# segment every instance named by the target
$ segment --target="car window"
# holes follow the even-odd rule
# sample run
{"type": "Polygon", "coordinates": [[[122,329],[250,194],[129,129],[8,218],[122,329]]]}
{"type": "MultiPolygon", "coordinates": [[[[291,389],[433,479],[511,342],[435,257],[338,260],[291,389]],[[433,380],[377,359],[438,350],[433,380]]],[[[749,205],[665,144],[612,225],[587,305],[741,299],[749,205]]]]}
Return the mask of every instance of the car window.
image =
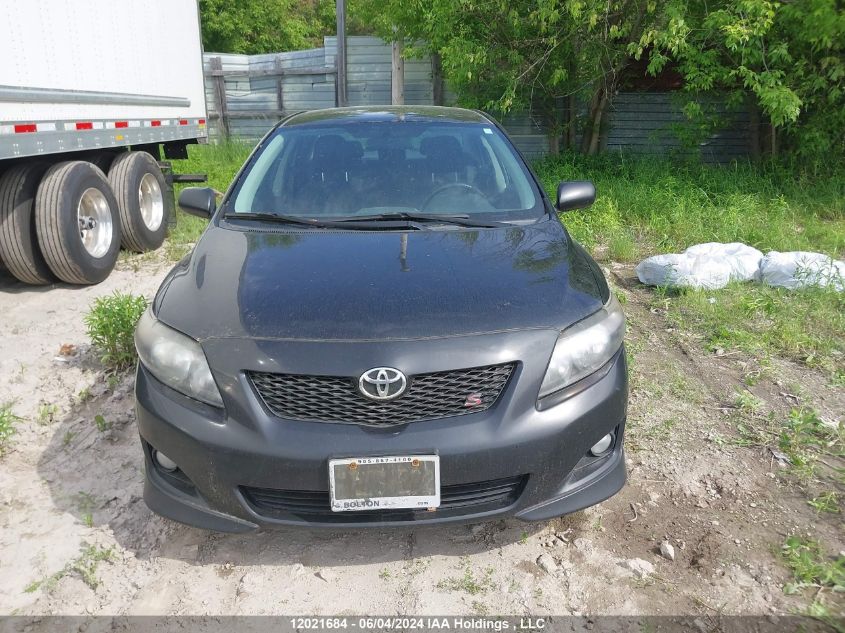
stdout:
{"type": "Polygon", "coordinates": [[[418,121],[396,122],[359,122],[336,125],[304,125],[278,128],[256,154],[237,183],[227,204],[234,212],[273,213],[311,217],[343,217],[402,211],[447,214],[495,215],[499,219],[514,219],[539,216],[543,211],[542,200],[529,173],[505,136],[493,125],[418,121]]]}

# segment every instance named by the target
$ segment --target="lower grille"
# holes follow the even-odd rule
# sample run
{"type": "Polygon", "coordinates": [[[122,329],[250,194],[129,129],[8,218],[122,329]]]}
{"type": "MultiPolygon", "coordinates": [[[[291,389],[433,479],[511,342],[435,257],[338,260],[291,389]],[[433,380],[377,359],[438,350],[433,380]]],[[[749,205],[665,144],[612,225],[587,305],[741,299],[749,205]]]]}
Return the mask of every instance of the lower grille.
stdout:
{"type": "Polygon", "coordinates": [[[315,522],[361,523],[385,521],[413,521],[493,511],[506,508],[515,503],[524,489],[528,475],[498,479],[481,482],[441,486],[441,504],[436,512],[400,509],[336,513],[331,511],[329,491],[302,491],[241,487],[245,499],[258,514],[272,518],[295,518],[315,522]]]}
{"type": "Polygon", "coordinates": [[[406,392],[395,400],[380,402],[365,398],[358,390],[357,379],[350,377],[303,375],[249,372],[249,377],[267,408],[276,416],[287,419],[381,426],[390,426],[469,414],[487,410],[497,402],[514,369],[514,363],[505,364],[410,376],[406,392]]]}

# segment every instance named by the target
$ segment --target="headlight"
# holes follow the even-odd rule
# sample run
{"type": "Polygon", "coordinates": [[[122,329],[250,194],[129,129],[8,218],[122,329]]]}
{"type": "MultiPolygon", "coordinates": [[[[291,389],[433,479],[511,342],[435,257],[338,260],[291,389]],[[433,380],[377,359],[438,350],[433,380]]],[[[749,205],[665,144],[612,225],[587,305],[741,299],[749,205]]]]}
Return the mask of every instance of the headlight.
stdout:
{"type": "Polygon", "coordinates": [[[153,315],[149,307],[139,320],[135,333],[135,343],[141,363],[159,380],[170,387],[190,397],[221,408],[223,404],[219,391],[213,378],[206,358],[199,344],[194,340],[161,323],[153,315]]]}
{"type": "Polygon", "coordinates": [[[608,362],[619,349],[622,343],[625,329],[625,318],[617,299],[612,292],[609,301],[596,313],[563,331],[557,341],[547,372],[540,389],[540,397],[553,393],[595,372],[608,362]]]}

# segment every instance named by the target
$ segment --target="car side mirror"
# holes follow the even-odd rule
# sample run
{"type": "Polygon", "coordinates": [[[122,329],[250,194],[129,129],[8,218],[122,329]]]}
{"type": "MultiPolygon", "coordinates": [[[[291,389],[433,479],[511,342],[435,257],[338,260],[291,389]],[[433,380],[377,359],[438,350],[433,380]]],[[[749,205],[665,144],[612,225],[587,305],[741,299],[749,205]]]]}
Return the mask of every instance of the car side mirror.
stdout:
{"type": "Polygon", "coordinates": [[[589,181],[563,181],[558,186],[557,192],[556,207],[561,212],[589,207],[595,202],[596,192],[594,184],[589,181]]]}
{"type": "Polygon", "coordinates": [[[185,213],[206,219],[210,219],[216,208],[216,202],[215,193],[212,188],[204,187],[190,187],[185,189],[179,194],[178,205],[185,213]]]}

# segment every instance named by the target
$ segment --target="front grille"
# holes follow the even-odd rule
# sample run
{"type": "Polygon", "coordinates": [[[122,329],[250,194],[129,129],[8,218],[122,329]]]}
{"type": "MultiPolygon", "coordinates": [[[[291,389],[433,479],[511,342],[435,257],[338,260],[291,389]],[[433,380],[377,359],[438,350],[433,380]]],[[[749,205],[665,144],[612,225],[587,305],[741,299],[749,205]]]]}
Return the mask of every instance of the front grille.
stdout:
{"type": "Polygon", "coordinates": [[[322,522],[345,522],[413,521],[494,511],[509,507],[516,502],[525,487],[528,475],[465,484],[441,486],[441,505],[434,513],[423,510],[400,509],[346,512],[333,512],[330,507],[330,496],[328,491],[303,491],[240,487],[245,499],[258,514],[273,518],[298,518],[305,521],[322,522]]]}
{"type": "Polygon", "coordinates": [[[390,426],[425,420],[431,420],[485,411],[495,404],[503,391],[514,369],[514,363],[417,375],[410,377],[406,392],[395,400],[380,402],[365,398],[358,390],[357,379],[349,377],[319,376],[250,372],[249,376],[265,405],[276,416],[288,419],[381,426],[390,426]]]}

